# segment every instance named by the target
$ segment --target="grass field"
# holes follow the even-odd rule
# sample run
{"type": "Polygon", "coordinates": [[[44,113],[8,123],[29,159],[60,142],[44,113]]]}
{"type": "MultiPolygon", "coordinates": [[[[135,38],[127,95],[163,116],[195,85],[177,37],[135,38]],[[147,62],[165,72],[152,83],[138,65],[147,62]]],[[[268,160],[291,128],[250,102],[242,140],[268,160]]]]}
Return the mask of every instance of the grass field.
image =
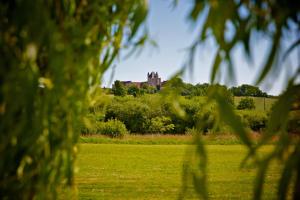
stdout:
{"type": "MultiPolygon", "coordinates": [[[[194,146],[190,145],[140,145],[118,144],[81,144],[77,164],[79,168],[79,172],[76,176],[76,180],[79,190],[79,199],[176,199],[181,191],[181,186],[183,161],[186,154],[192,154],[194,146]]],[[[208,145],[208,180],[209,194],[211,199],[251,199],[253,182],[255,173],[255,168],[250,166],[242,169],[239,168],[240,162],[247,151],[240,145],[208,145]]],[[[265,199],[274,199],[276,186],[276,180],[278,179],[279,167],[274,164],[270,169],[265,186],[265,199]]],[[[190,184],[187,199],[195,199],[197,196],[192,186],[190,184]]],[[[263,151],[265,152],[270,150],[273,146],[267,146],[263,151]]]]}
{"type": "MultiPolygon", "coordinates": [[[[276,98],[271,98],[255,97],[250,97],[250,98],[254,99],[255,105],[255,110],[264,111],[264,110],[266,111],[270,110],[270,109],[272,106],[277,100],[276,98]]],[[[234,104],[237,106],[241,99],[246,97],[234,97],[234,104]]]]}

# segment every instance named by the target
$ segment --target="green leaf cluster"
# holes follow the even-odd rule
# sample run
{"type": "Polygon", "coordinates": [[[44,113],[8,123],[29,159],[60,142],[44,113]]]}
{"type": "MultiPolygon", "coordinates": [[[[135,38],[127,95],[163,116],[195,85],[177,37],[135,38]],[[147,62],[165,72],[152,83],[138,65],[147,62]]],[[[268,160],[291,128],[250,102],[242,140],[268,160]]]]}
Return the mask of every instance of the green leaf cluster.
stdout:
{"type": "MultiPolygon", "coordinates": [[[[278,1],[270,1],[266,0],[256,1],[239,1],[233,0],[225,1],[203,0],[194,0],[192,8],[189,14],[189,19],[193,22],[195,27],[200,24],[200,28],[195,41],[191,46],[189,50],[189,58],[184,66],[184,69],[193,67],[194,56],[197,49],[203,45],[206,41],[214,41],[217,46],[217,50],[213,60],[210,79],[211,83],[216,83],[221,81],[224,76],[227,82],[234,82],[235,78],[235,68],[233,60],[233,51],[241,44],[244,51],[244,57],[250,61],[253,59],[253,40],[262,35],[268,38],[270,45],[265,53],[263,63],[260,67],[260,71],[256,77],[255,83],[256,85],[275,80],[282,69],[286,67],[284,61],[299,45],[299,38],[300,22],[299,17],[300,3],[294,0],[278,1]],[[288,38],[291,40],[290,35],[295,33],[296,38],[292,38],[292,44],[286,48],[284,40],[288,38]]],[[[286,199],[290,192],[293,199],[300,199],[300,141],[291,136],[288,131],[290,111],[298,108],[300,88],[299,82],[300,66],[296,64],[295,69],[290,75],[286,81],[286,89],[276,102],[268,116],[267,121],[267,125],[262,135],[262,138],[259,144],[253,144],[243,121],[234,111],[232,107],[225,100],[221,91],[215,90],[210,93],[209,97],[210,101],[215,100],[218,106],[218,111],[221,121],[230,126],[248,149],[249,153],[243,164],[247,161],[253,160],[258,169],[257,176],[254,184],[253,199],[261,199],[265,177],[267,171],[270,164],[273,160],[277,160],[283,168],[280,177],[277,195],[279,199],[286,199]],[[275,137],[277,137],[279,142],[275,146],[273,151],[263,158],[259,157],[256,152],[275,137]]],[[[206,190],[207,180],[205,176],[194,183],[200,197],[207,199],[208,195],[206,190]]],[[[206,160],[202,159],[202,164],[197,167],[202,173],[206,172],[205,164],[206,160]]],[[[199,159],[207,156],[204,147],[199,147],[202,150],[198,152],[199,159]]],[[[201,138],[195,136],[195,143],[202,146],[201,138]]],[[[247,119],[254,122],[251,115],[247,115],[247,119]]],[[[196,174],[191,177],[197,179],[196,174]]],[[[255,127],[261,125],[254,123],[255,127]]]]}
{"type": "MultiPolygon", "coordinates": [[[[42,1],[10,0],[0,2],[0,81],[0,181],[0,193],[1,199],[56,199],[58,188],[65,184],[71,186],[74,182],[74,162],[77,150],[77,143],[79,132],[78,128],[89,105],[93,103],[93,95],[98,89],[100,77],[113,63],[122,48],[135,48],[147,37],[147,33],[140,28],[147,14],[147,6],[144,0],[129,0],[121,1],[113,0],[101,1],[57,0],[42,1]]],[[[72,190],[74,195],[76,190],[72,190]]]]}

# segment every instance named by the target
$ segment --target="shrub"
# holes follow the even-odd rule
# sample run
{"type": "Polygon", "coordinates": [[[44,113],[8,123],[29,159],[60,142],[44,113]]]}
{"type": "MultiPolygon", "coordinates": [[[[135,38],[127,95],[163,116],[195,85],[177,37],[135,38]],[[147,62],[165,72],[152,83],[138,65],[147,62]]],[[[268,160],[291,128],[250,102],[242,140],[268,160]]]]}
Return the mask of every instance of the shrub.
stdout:
{"type": "Polygon", "coordinates": [[[112,104],[108,106],[107,111],[105,117],[106,120],[113,119],[117,119],[123,122],[126,126],[126,128],[132,132],[138,133],[142,133],[144,132],[143,128],[143,124],[149,119],[149,113],[151,113],[149,106],[142,103],[138,100],[132,99],[133,100],[129,100],[121,102],[115,102],[117,101],[112,102],[112,104]]]}
{"type": "Polygon", "coordinates": [[[267,117],[266,113],[262,112],[246,110],[244,111],[239,111],[238,113],[241,118],[242,118],[242,122],[248,127],[252,130],[255,131],[259,131],[265,128],[267,123],[267,117]]]}
{"type": "Polygon", "coordinates": [[[255,109],[255,104],[253,99],[248,97],[246,98],[242,98],[239,103],[237,107],[237,109],[241,110],[248,109],[250,110],[255,109]]]}
{"type": "Polygon", "coordinates": [[[120,137],[120,138],[124,136],[128,133],[128,129],[127,131],[126,127],[123,122],[120,121],[115,119],[111,119],[113,120],[109,120],[106,122],[97,122],[96,127],[95,133],[100,134],[106,135],[114,138],[116,137],[120,137]]]}
{"type": "Polygon", "coordinates": [[[140,95],[141,95],[141,91],[140,90],[135,84],[131,84],[127,89],[127,93],[128,95],[132,95],[132,96],[136,97],[140,95]]]}
{"type": "Polygon", "coordinates": [[[147,128],[147,132],[152,133],[169,133],[173,130],[175,126],[174,125],[169,117],[161,116],[163,117],[157,117],[153,118],[148,122],[146,126],[147,128]]]}
{"type": "Polygon", "coordinates": [[[115,96],[125,96],[127,92],[125,87],[121,81],[117,80],[116,80],[113,86],[112,91],[115,96]]]}

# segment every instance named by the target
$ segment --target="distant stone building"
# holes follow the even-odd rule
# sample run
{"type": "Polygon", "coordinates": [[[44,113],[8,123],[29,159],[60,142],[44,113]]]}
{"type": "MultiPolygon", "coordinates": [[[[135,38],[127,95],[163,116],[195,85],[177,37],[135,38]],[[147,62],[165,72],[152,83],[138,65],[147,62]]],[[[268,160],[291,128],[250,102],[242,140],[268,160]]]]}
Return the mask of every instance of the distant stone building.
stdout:
{"type": "Polygon", "coordinates": [[[136,85],[139,88],[141,88],[143,84],[147,83],[147,84],[156,88],[159,90],[160,90],[162,86],[166,81],[163,81],[162,83],[160,76],[159,78],[158,72],[153,72],[149,73],[148,71],[147,76],[147,82],[139,82],[125,81],[121,81],[121,84],[122,82],[124,86],[136,85]]]}
{"type": "Polygon", "coordinates": [[[156,72],[151,72],[150,74],[148,71],[147,76],[147,83],[152,86],[159,88],[161,87],[161,79],[158,74],[158,72],[154,73],[156,72]]]}

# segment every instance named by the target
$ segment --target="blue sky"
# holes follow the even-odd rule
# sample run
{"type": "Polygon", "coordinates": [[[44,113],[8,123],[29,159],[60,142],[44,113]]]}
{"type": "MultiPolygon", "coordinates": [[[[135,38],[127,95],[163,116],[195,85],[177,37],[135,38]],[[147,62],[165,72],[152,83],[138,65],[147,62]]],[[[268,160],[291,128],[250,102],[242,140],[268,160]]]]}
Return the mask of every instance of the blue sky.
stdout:
{"type": "MultiPolygon", "coordinates": [[[[158,49],[147,45],[138,56],[134,55],[126,59],[121,56],[117,62],[114,71],[112,81],[117,80],[146,81],[147,72],[157,71],[163,80],[167,80],[182,67],[187,55],[186,48],[194,41],[197,30],[194,26],[187,18],[188,13],[192,5],[190,0],[179,1],[179,5],[173,9],[170,0],[149,0],[149,13],[146,24],[150,32],[151,37],[157,42],[158,49]]],[[[236,83],[230,83],[226,82],[226,75],[221,79],[221,83],[229,85],[227,86],[246,84],[253,84],[263,60],[266,50],[269,46],[268,39],[262,36],[258,36],[251,41],[253,52],[253,62],[249,63],[243,55],[243,50],[240,45],[234,49],[233,54],[236,73],[236,83]]],[[[199,49],[196,53],[194,68],[192,73],[186,72],[182,78],[185,82],[196,83],[202,83],[209,82],[210,77],[211,65],[216,50],[216,46],[212,40],[199,49]]],[[[286,84],[285,78],[293,71],[295,67],[290,67],[297,65],[297,57],[295,52],[293,54],[286,64],[288,66],[278,74],[276,78],[260,86],[265,91],[271,94],[276,95],[280,93],[286,84]]],[[[112,68],[105,73],[101,84],[106,87],[111,87],[110,79],[112,72],[112,68]]]]}

